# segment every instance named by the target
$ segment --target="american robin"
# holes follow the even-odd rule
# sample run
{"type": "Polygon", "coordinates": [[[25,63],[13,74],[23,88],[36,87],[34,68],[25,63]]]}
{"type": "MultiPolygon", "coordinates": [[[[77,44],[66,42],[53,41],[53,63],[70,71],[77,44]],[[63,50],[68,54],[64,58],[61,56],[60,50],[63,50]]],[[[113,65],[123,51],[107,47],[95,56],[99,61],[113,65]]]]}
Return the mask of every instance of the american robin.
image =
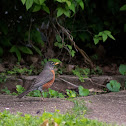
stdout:
{"type": "Polygon", "coordinates": [[[40,91],[42,95],[42,91],[45,89],[49,89],[47,88],[51,87],[54,82],[55,78],[55,75],[54,66],[60,63],[57,62],[55,63],[51,61],[48,61],[44,67],[43,71],[41,72],[30,87],[30,88],[19,95],[18,94],[17,98],[21,98],[25,95],[34,90],[40,90],[40,91]]]}

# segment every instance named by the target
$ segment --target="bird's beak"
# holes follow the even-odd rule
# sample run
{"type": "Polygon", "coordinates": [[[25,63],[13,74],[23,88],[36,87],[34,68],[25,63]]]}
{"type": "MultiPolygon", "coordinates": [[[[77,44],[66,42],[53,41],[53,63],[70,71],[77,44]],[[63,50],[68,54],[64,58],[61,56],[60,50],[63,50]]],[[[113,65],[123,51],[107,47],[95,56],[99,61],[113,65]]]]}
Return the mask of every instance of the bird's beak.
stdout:
{"type": "Polygon", "coordinates": [[[55,65],[59,64],[59,62],[56,62],[55,65]]]}

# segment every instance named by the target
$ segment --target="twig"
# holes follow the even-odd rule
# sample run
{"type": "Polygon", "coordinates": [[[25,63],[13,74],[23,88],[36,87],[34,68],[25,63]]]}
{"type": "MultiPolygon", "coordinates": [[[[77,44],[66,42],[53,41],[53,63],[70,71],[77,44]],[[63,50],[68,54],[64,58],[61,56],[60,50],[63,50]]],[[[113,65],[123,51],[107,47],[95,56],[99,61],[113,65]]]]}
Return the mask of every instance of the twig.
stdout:
{"type": "Polygon", "coordinates": [[[67,29],[66,29],[58,23],[58,22],[57,20],[57,24],[64,33],[69,39],[71,43],[71,45],[74,45],[74,48],[79,51],[84,58],[85,63],[89,64],[91,67],[92,69],[94,67],[93,63],[84,50],[80,49],[75,43],[73,40],[72,34],[71,36],[70,34],[67,29]]]}
{"type": "Polygon", "coordinates": [[[65,82],[73,86],[78,88],[80,86],[77,86],[74,84],[70,82],[59,77],[59,79],[60,79],[65,82]]]}

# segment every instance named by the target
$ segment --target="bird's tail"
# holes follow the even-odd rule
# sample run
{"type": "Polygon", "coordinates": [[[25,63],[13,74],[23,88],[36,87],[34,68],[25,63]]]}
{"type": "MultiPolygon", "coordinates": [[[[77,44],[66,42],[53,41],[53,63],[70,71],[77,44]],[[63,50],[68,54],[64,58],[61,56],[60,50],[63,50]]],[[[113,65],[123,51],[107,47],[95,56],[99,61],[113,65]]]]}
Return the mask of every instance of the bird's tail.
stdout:
{"type": "Polygon", "coordinates": [[[17,96],[16,98],[21,98],[25,95],[29,93],[31,90],[27,90],[17,96]]]}

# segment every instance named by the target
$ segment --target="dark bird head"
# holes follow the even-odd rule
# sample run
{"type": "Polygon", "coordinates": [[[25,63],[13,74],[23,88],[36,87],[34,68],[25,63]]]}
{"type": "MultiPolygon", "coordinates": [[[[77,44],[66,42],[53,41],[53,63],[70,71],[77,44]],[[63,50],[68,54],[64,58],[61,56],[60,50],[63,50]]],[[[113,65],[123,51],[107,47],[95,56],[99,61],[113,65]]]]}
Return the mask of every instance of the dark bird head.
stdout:
{"type": "Polygon", "coordinates": [[[48,61],[45,65],[44,69],[50,69],[50,70],[54,69],[54,66],[60,63],[58,62],[48,61]]]}

